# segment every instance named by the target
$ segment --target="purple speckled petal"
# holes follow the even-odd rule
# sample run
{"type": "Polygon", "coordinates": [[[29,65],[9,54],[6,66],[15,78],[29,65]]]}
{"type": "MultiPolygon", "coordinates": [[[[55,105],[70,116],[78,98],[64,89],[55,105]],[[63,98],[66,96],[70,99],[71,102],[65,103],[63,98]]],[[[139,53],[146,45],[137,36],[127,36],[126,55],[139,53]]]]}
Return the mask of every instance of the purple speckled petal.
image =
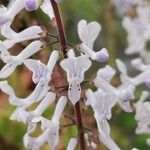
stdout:
{"type": "Polygon", "coordinates": [[[108,52],[104,47],[102,50],[96,53],[95,60],[99,62],[107,62],[109,60],[109,56],[108,52]]]}
{"type": "Polygon", "coordinates": [[[37,0],[26,0],[25,5],[25,9],[30,12],[36,10],[37,8],[37,4],[36,6],[37,0]]]}

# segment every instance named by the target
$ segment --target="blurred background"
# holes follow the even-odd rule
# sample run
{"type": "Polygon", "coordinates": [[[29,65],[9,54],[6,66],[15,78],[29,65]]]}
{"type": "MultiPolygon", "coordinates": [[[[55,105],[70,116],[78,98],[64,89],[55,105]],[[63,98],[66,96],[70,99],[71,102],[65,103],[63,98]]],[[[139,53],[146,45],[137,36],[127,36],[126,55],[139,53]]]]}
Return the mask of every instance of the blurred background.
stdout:
{"type": "MultiPolygon", "coordinates": [[[[109,0],[65,0],[60,6],[61,10],[67,37],[68,41],[72,44],[76,44],[80,42],[77,33],[77,23],[82,19],[89,21],[97,21],[101,24],[102,28],[100,35],[95,44],[95,51],[105,47],[109,50],[110,55],[110,59],[109,64],[116,68],[115,59],[120,58],[127,62],[131,57],[125,55],[124,50],[127,46],[126,36],[127,36],[126,32],[123,28],[121,24],[122,18],[116,13],[116,9],[112,5],[109,0]]],[[[134,147],[135,147],[141,150],[146,150],[150,149],[146,146],[146,142],[147,135],[136,135],[135,133],[136,123],[134,117],[134,113],[129,114],[124,112],[117,105],[113,109],[113,118],[109,121],[111,128],[111,135],[115,142],[124,150],[129,150],[134,147]]],[[[0,92],[0,150],[24,150],[23,143],[23,136],[26,131],[26,127],[24,124],[9,120],[9,116],[15,108],[8,103],[8,96],[0,92]]],[[[37,24],[41,26],[49,32],[55,34],[56,32],[51,23],[46,15],[39,10],[32,13],[27,13],[24,9],[16,18],[12,26],[15,31],[20,31],[24,29],[29,26],[37,24]]],[[[31,77],[31,73],[24,66],[20,66],[8,79],[9,83],[13,86],[17,96],[21,97],[25,97],[31,93],[35,86],[32,82],[31,77]]],[[[71,136],[75,136],[77,133],[76,127],[72,126],[61,131],[62,136],[61,137],[60,143],[57,149],[60,150],[64,150],[71,136]]],[[[53,46],[49,46],[47,47],[39,53],[33,56],[33,58],[39,59],[43,61],[43,62],[47,62],[48,57],[52,49],[54,49],[55,45],[53,46]]],[[[93,118],[91,118],[92,111],[84,109],[84,113],[85,117],[84,120],[88,127],[95,130],[94,127],[96,126],[93,118]]],[[[14,55],[18,53],[29,43],[24,42],[23,43],[15,45],[10,52],[14,55]]],[[[92,77],[95,73],[97,69],[104,66],[106,64],[99,64],[95,63],[91,70],[87,74],[87,78],[92,77]]],[[[48,110],[46,111],[44,115],[50,117],[54,109],[54,105],[48,110]]],[[[55,70],[57,77],[57,82],[54,78],[54,82],[59,85],[61,81],[61,77],[57,73],[57,67],[55,70]]],[[[119,83],[119,79],[117,74],[112,83],[117,86],[119,83]]],[[[106,150],[105,146],[100,143],[98,149],[102,150],[106,150]]],[[[139,90],[136,91],[136,99],[138,99],[141,91],[139,86],[139,90]]],[[[6,6],[8,2],[7,0],[0,0],[0,3],[6,6]]],[[[49,148],[45,145],[42,150],[48,150],[49,148]]],[[[73,114],[73,110],[70,105],[69,109],[73,114]]],[[[1,61],[0,63],[1,69],[4,64],[1,61]]],[[[54,40],[47,38],[45,40],[49,41],[54,40]]]]}

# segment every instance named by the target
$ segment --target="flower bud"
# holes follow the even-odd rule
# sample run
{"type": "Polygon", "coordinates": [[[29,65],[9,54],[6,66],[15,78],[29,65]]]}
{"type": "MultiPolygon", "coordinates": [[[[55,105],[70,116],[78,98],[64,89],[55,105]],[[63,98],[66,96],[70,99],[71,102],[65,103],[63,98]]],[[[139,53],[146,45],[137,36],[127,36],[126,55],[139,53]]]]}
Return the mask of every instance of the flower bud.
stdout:
{"type": "Polygon", "coordinates": [[[93,57],[93,60],[95,60],[99,62],[107,62],[109,59],[109,55],[107,49],[104,48],[98,52],[97,51],[93,57]]]}
{"type": "Polygon", "coordinates": [[[41,4],[42,4],[43,0],[26,0],[25,5],[25,9],[30,12],[38,9],[41,4]]]}

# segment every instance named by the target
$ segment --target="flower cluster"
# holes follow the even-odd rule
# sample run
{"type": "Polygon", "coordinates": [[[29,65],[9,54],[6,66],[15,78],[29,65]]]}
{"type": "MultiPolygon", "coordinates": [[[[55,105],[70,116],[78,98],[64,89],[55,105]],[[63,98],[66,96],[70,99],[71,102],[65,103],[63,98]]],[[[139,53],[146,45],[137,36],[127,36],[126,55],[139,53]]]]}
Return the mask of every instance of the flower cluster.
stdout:
{"type": "MultiPolygon", "coordinates": [[[[110,135],[110,130],[109,121],[112,116],[112,109],[117,103],[126,113],[131,113],[133,110],[131,103],[134,98],[134,93],[135,89],[139,84],[146,83],[147,86],[150,87],[149,71],[150,65],[143,63],[141,58],[134,59],[132,62],[132,66],[142,72],[135,77],[131,77],[128,75],[126,65],[121,60],[117,59],[116,62],[118,68],[120,72],[121,83],[117,88],[110,83],[117,71],[109,65],[107,65],[103,68],[99,69],[95,77],[89,81],[95,88],[95,90],[82,86],[82,84],[85,80],[85,72],[89,70],[93,61],[97,61],[97,63],[106,63],[109,59],[108,49],[104,48],[97,51],[94,50],[94,43],[98,36],[101,30],[101,25],[97,22],[94,21],[89,23],[85,20],[78,21],[77,29],[79,38],[81,42],[71,48],[67,46],[65,59],[62,59],[59,47],[52,51],[52,52],[46,65],[39,60],[31,58],[34,54],[44,49],[43,47],[44,43],[41,39],[43,31],[40,26],[32,26],[18,33],[12,29],[11,25],[16,15],[23,9],[30,12],[40,9],[52,20],[57,20],[50,0],[14,0],[16,1],[11,1],[8,7],[1,6],[0,11],[0,28],[1,34],[5,39],[0,42],[0,58],[5,63],[4,67],[0,70],[0,77],[3,81],[0,82],[0,89],[9,96],[9,103],[16,106],[16,110],[11,114],[10,119],[15,121],[22,122],[28,126],[27,131],[23,138],[24,146],[28,149],[36,150],[40,149],[42,145],[47,144],[53,149],[55,149],[59,142],[59,132],[61,128],[61,124],[60,120],[67,103],[71,102],[74,108],[83,98],[87,108],[91,107],[93,111],[98,130],[98,138],[105,146],[111,150],[121,150],[110,135]],[[10,76],[19,65],[24,65],[28,70],[32,72],[32,80],[35,85],[35,88],[30,95],[25,98],[17,97],[14,90],[6,79],[10,76]],[[63,69],[68,81],[67,94],[61,95],[55,91],[55,85],[50,85],[53,71],[57,63],[63,69]],[[29,40],[34,40],[28,45],[16,56],[11,55],[10,50],[15,44],[29,40]],[[45,118],[43,114],[50,104],[57,102],[53,115],[51,119],[45,118]],[[37,130],[39,123],[42,132],[37,138],[31,135],[37,130]],[[30,107],[36,103],[36,108],[32,110],[27,109],[30,107]]],[[[148,55],[146,49],[146,44],[150,39],[150,33],[149,6],[139,1],[124,0],[125,8],[121,14],[123,14],[131,7],[136,6],[138,16],[133,18],[127,17],[123,17],[123,27],[127,30],[128,36],[128,48],[125,50],[127,54],[139,53],[142,58],[146,55],[148,61],[148,55]]],[[[135,117],[138,123],[137,133],[150,133],[149,128],[149,102],[144,102],[145,98],[150,95],[143,91],[140,101],[134,104],[136,111],[136,115],[135,117]]],[[[77,144],[77,138],[75,137],[70,139],[67,150],[72,150],[76,148],[77,144]]],[[[97,148],[97,143],[95,143],[89,139],[87,134],[85,134],[85,139],[88,147],[95,149],[97,148]]],[[[57,5],[63,0],[53,0],[57,5]]],[[[150,143],[148,138],[148,143],[150,143]]]]}
{"type": "Polygon", "coordinates": [[[10,3],[8,7],[1,6],[0,13],[1,13],[0,18],[0,25],[1,35],[6,39],[0,42],[0,56],[1,60],[5,63],[4,67],[0,71],[0,78],[5,79],[10,76],[19,65],[25,65],[32,73],[32,80],[35,85],[35,88],[31,94],[25,98],[21,98],[16,96],[15,92],[9,83],[5,80],[0,82],[0,89],[8,95],[10,104],[11,104],[17,107],[10,117],[10,119],[25,123],[28,127],[27,133],[24,136],[24,144],[26,148],[33,149],[39,149],[44,144],[49,144],[53,149],[57,146],[59,139],[59,132],[60,128],[59,121],[67,102],[67,97],[63,96],[59,98],[56,106],[55,111],[51,120],[44,118],[42,115],[46,109],[50,106],[50,104],[56,101],[56,93],[52,92],[49,84],[53,70],[59,58],[59,52],[55,50],[52,52],[47,63],[47,65],[38,60],[31,59],[30,57],[41,50],[44,43],[38,39],[42,37],[43,31],[40,26],[32,26],[18,33],[14,31],[11,27],[11,23],[12,23],[15,16],[24,8],[28,11],[32,11],[38,9],[39,7],[48,15],[50,19],[54,19],[54,15],[50,1],[47,0],[43,1],[34,0],[34,1],[25,0],[21,1],[17,0],[10,3]],[[17,43],[29,40],[35,40],[25,47],[19,54],[15,56],[10,54],[9,50],[17,43]],[[33,137],[31,136],[40,121],[41,123],[42,134],[37,137],[33,137]],[[38,104],[36,108],[30,111],[27,109],[31,106],[36,103],[38,104]]]}
{"type": "MultiPolygon", "coordinates": [[[[129,76],[126,65],[120,60],[116,60],[116,63],[119,70],[121,74],[121,82],[124,84],[130,84],[136,87],[137,87],[142,84],[145,84],[149,89],[150,87],[150,70],[149,72],[150,63],[149,59],[150,57],[148,44],[150,40],[150,5],[149,1],[135,0],[133,6],[133,2],[131,5],[131,0],[129,6],[133,8],[135,13],[131,15],[132,14],[124,16],[123,15],[122,25],[126,31],[127,33],[127,38],[128,46],[125,50],[125,53],[128,55],[138,54],[138,57],[131,60],[131,66],[140,73],[133,77],[129,76]]],[[[150,114],[149,109],[150,105],[148,101],[144,101],[149,97],[149,92],[147,91],[143,91],[141,95],[141,97],[139,101],[134,104],[136,115],[135,113],[135,118],[137,121],[138,126],[136,130],[137,135],[138,134],[150,134],[149,129],[149,119],[148,119],[150,114]]],[[[149,138],[147,141],[148,145],[150,145],[149,142],[149,138]]],[[[129,11],[127,8],[125,11],[129,11]]]]}

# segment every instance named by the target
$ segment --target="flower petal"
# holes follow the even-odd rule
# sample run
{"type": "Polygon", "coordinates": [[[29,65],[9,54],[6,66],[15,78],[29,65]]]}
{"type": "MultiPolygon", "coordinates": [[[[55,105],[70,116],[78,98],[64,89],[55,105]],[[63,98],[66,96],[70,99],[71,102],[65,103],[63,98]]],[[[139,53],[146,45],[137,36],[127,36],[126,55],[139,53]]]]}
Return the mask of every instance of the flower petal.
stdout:
{"type": "Polygon", "coordinates": [[[18,66],[15,64],[11,64],[7,63],[0,71],[0,78],[6,78],[12,74],[16,68],[18,66]]]}
{"type": "Polygon", "coordinates": [[[64,109],[67,103],[67,98],[64,96],[62,96],[58,101],[56,106],[55,111],[52,118],[52,122],[54,122],[54,123],[59,125],[59,121],[63,111],[64,111],[64,109]]]}
{"type": "Polygon", "coordinates": [[[35,41],[33,42],[26,47],[20,54],[16,56],[16,59],[22,60],[22,61],[28,58],[34,54],[41,50],[43,43],[40,41],[35,41]]]}
{"type": "Polygon", "coordinates": [[[30,59],[28,59],[24,61],[24,65],[31,71],[33,72],[32,79],[35,84],[42,80],[44,80],[46,77],[48,70],[46,65],[42,63],[38,60],[30,59]]]}
{"type": "Polygon", "coordinates": [[[75,150],[75,149],[77,145],[77,139],[75,138],[71,138],[68,145],[67,150],[75,150]]]}
{"type": "Polygon", "coordinates": [[[127,69],[125,65],[120,59],[116,59],[116,63],[118,68],[121,73],[126,74],[127,74],[127,69]]]}
{"type": "Polygon", "coordinates": [[[49,0],[44,0],[41,6],[40,7],[44,13],[48,15],[48,16],[52,21],[54,18],[54,14],[51,4],[49,0]]]}

